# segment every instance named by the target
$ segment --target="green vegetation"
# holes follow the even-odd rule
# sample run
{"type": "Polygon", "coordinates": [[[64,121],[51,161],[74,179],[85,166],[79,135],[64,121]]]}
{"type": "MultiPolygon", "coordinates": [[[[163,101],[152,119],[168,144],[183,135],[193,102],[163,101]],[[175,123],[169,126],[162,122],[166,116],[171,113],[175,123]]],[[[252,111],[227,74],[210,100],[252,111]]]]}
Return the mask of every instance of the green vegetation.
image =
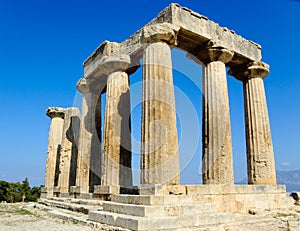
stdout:
{"type": "Polygon", "coordinates": [[[293,214],[288,214],[282,213],[278,213],[274,216],[278,218],[281,217],[289,217],[290,216],[294,217],[297,215],[293,214]]]}
{"type": "Polygon", "coordinates": [[[0,181],[0,202],[5,201],[9,203],[20,202],[24,201],[25,202],[33,202],[37,201],[40,196],[41,192],[41,187],[43,186],[37,187],[30,187],[27,177],[25,180],[21,182],[23,183],[18,182],[14,182],[10,183],[5,181],[0,181]]]}
{"type": "Polygon", "coordinates": [[[24,209],[19,209],[14,212],[21,215],[32,215],[34,214],[29,211],[24,209]]]}
{"type": "Polygon", "coordinates": [[[290,225],[288,220],[287,222],[287,231],[291,231],[290,225]]]}

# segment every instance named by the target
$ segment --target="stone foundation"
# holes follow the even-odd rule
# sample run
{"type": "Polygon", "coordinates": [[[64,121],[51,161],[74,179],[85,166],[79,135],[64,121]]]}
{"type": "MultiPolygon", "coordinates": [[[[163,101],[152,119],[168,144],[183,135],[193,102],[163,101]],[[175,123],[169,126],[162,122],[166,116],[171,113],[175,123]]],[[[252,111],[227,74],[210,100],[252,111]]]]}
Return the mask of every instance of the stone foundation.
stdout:
{"type": "Polygon", "coordinates": [[[89,211],[89,220],[132,230],[167,230],[190,229],[210,225],[215,225],[225,223],[231,221],[233,217],[232,213],[248,214],[253,211],[292,208],[293,201],[286,192],[285,186],[281,185],[207,185],[178,185],[172,186],[148,185],[148,187],[139,187],[140,193],[149,195],[111,195],[111,201],[103,202],[103,211],[89,211]]]}

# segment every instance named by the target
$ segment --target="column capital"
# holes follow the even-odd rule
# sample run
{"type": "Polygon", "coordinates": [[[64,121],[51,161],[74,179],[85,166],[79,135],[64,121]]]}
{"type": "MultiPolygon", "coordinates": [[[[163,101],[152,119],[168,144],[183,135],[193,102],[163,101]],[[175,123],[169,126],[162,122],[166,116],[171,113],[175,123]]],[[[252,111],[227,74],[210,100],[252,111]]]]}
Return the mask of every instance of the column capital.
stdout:
{"type": "Polygon", "coordinates": [[[220,61],[224,63],[225,64],[229,62],[230,62],[234,55],[234,52],[222,47],[211,47],[207,46],[200,49],[199,50],[199,51],[194,54],[203,64],[205,64],[216,61],[220,61]]]}
{"type": "Polygon", "coordinates": [[[178,44],[177,37],[180,27],[169,23],[159,23],[157,24],[149,25],[144,27],[142,30],[142,34],[141,39],[142,43],[148,43],[160,41],[164,41],[171,45],[175,45],[176,46],[178,44]]]}
{"type": "Polygon", "coordinates": [[[60,107],[48,107],[46,111],[46,115],[52,119],[55,117],[59,117],[63,119],[64,119],[65,113],[65,109],[60,107]]]}
{"type": "Polygon", "coordinates": [[[254,62],[243,65],[238,66],[230,69],[229,71],[229,75],[231,75],[241,81],[245,81],[252,78],[265,78],[269,73],[269,65],[263,62],[257,61],[259,62],[254,62]]]}
{"type": "Polygon", "coordinates": [[[121,54],[122,55],[114,56],[105,56],[100,59],[99,66],[99,71],[100,71],[102,75],[108,75],[114,72],[121,71],[125,71],[130,67],[131,61],[130,57],[129,55],[121,54]]]}
{"type": "Polygon", "coordinates": [[[90,88],[88,84],[86,79],[84,78],[80,78],[77,83],[76,86],[77,90],[83,94],[84,94],[90,91],[90,88]]]}

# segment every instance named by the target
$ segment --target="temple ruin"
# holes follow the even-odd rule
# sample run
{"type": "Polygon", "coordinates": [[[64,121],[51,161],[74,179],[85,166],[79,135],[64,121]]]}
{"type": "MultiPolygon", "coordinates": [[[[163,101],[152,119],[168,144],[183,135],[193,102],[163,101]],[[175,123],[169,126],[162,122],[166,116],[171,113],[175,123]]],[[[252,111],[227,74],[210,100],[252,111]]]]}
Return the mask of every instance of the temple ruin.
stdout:
{"type": "MultiPolygon", "coordinates": [[[[269,65],[261,61],[261,46],[243,38],[230,29],[223,27],[201,15],[177,4],[171,4],[156,17],[126,40],[120,43],[105,41],[84,61],[84,77],[77,82],[77,89],[82,95],[82,109],[52,107],[47,109],[47,114],[51,119],[46,170],[45,186],[42,192],[42,198],[77,198],[103,201],[103,211],[89,211],[90,220],[117,227],[135,230],[183,229],[197,227],[207,223],[222,222],[206,214],[233,212],[247,213],[250,208],[274,209],[287,206],[290,202],[286,194],[285,186],[277,185],[273,149],[264,84],[264,79],[269,73],[269,65]],[[202,147],[202,185],[180,185],[180,174],[174,88],[173,84],[171,48],[177,48],[187,52],[189,58],[201,65],[203,70],[202,147]],[[243,83],[246,137],[248,185],[235,185],[232,152],[232,144],[226,67],[229,74],[243,83]],[[132,186],[131,156],[130,91],[129,78],[138,68],[142,68],[143,87],[142,91],[141,146],[141,186],[132,186]],[[105,117],[101,118],[101,96],[106,93],[105,117]],[[102,140],[101,120],[104,120],[104,136],[102,140]]],[[[199,79],[201,74],[199,65],[199,79]]]]}

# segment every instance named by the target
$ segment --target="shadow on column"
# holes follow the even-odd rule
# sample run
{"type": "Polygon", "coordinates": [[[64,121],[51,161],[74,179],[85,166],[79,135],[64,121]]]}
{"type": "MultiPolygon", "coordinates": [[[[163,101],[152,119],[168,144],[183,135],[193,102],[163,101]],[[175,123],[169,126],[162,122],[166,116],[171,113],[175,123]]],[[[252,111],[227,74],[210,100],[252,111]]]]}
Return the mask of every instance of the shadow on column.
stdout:
{"type": "MultiPolygon", "coordinates": [[[[93,192],[95,184],[96,185],[100,185],[101,183],[101,171],[102,173],[101,166],[102,153],[101,140],[101,95],[99,94],[96,105],[96,107],[91,107],[96,109],[94,110],[96,111],[90,110],[88,112],[88,116],[87,114],[86,118],[94,118],[94,123],[91,123],[91,125],[89,128],[89,132],[92,134],[90,160],[89,184],[90,188],[90,192],[93,192]],[[89,113],[94,113],[94,116],[93,114],[89,113]]],[[[89,123],[91,122],[86,122],[89,123]]]]}
{"type": "Polygon", "coordinates": [[[76,184],[76,171],[77,167],[78,151],[78,140],[79,136],[80,118],[77,116],[72,116],[71,118],[70,125],[66,133],[66,136],[68,140],[72,143],[71,154],[70,167],[69,182],[69,186],[75,186],[76,184]]]}
{"type": "Polygon", "coordinates": [[[59,143],[59,145],[57,145],[57,149],[56,160],[55,169],[54,182],[54,186],[58,186],[58,181],[60,173],[59,166],[60,166],[60,162],[62,147],[59,143]]]}
{"type": "Polygon", "coordinates": [[[121,121],[120,142],[120,161],[119,176],[119,180],[121,188],[121,193],[126,193],[126,189],[132,187],[132,180],[131,157],[131,120],[130,115],[131,111],[130,104],[130,92],[128,89],[126,92],[121,95],[118,107],[118,112],[121,117],[121,121]]]}

